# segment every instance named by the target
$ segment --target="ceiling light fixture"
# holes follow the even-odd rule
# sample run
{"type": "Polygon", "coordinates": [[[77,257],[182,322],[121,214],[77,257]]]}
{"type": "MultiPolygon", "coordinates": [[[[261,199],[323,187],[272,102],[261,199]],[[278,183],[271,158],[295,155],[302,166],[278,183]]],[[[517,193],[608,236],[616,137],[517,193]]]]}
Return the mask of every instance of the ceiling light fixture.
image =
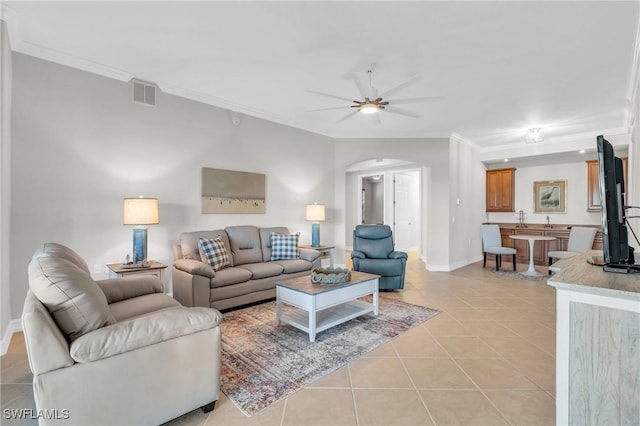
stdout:
{"type": "Polygon", "coordinates": [[[358,107],[359,111],[364,114],[372,114],[377,113],[379,109],[380,111],[380,106],[374,103],[365,103],[358,107]]]}
{"type": "Polygon", "coordinates": [[[528,129],[526,133],[525,138],[526,143],[533,143],[540,142],[544,140],[544,132],[543,128],[539,127],[535,127],[537,128],[532,128],[528,129]]]}

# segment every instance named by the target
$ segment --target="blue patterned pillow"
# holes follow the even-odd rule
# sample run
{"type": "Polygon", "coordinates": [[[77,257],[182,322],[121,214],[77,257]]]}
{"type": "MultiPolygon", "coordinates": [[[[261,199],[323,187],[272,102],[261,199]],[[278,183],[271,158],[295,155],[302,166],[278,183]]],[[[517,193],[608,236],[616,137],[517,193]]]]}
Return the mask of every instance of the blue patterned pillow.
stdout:
{"type": "Polygon", "coordinates": [[[229,266],[229,256],[223,241],[222,237],[217,237],[213,240],[209,239],[199,238],[198,242],[203,262],[207,263],[216,271],[228,266],[229,266]]]}
{"type": "Polygon", "coordinates": [[[270,261],[281,260],[288,260],[297,259],[298,253],[298,245],[299,233],[293,234],[280,234],[273,232],[270,233],[271,253],[270,261]]]}

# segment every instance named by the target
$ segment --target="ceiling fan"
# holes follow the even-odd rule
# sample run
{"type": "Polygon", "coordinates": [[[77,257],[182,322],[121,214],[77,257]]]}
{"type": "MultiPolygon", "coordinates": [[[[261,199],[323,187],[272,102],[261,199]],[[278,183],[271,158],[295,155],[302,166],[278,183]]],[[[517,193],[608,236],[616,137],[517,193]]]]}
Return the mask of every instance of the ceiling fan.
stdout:
{"type": "Polygon", "coordinates": [[[404,104],[434,101],[443,99],[443,96],[433,97],[424,97],[387,100],[391,96],[423,78],[419,75],[414,76],[409,79],[378,95],[378,91],[372,84],[372,70],[367,70],[368,83],[362,80],[361,73],[353,73],[354,81],[363,100],[355,100],[331,94],[315,91],[309,91],[307,92],[348,102],[352,105],[317,109],[309,111],[319,111],[338,110],[347,108],[354,109],[350,113],[338,120],[337,124],[350,118],[359,113],[366,114],[370,116],[375,125],[382,123],[377,112],[382,111],[419,119],[419,115],[412,112],[395,106],[404,104]]]}

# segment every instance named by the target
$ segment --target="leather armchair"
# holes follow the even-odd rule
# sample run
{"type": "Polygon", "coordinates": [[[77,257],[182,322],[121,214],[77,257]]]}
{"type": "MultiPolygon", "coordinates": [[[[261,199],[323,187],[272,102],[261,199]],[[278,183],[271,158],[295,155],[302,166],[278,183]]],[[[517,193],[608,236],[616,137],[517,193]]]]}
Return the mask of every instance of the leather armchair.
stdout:
{"type": "Polygon", "coordinates": [[[29,287],[22,316],[22,323],[33,382],[34,398],[38,412],[56,412],[56,416],[39,418],[39,424],[115,425],[132,424],[161,424],[198,408],[208,411],[212,410],[219,395],[221,352],[219,323],[222,317],[217,310],[209,308],[186,308],[164,293],[164,285],[157,277],[146,275],[97,281],[93,280],[83,259],[70,249],[56,243],[46,243],[35,253],[29,265],[29,287]]]}
{"type": "Polygon", "coordinates": [[[394,251],[394,245],[391,228],[387,225],[357,225],[353,233],[353,249],[351,256],[354,270],[364,272],[380,275],[379,284],[379,289],[386,290],[403,289],[405,276],[407,253],[398,251],[394,251]]]}

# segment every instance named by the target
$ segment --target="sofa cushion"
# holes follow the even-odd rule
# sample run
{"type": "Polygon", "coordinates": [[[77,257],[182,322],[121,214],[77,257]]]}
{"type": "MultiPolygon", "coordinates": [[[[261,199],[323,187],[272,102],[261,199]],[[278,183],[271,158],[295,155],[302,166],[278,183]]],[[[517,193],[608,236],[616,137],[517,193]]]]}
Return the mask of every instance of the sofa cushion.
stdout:
{"type": "Polygon", "coordinates": [[[29,263],[29,287],[34,294],[47,309],[62,332],[68,340],[72,341],[91,331],[115,322],[109,310],[106,297],[92,277],[75,263],[64,257],[59,258],[44,256],[40,254],[29,263]]]}
{"type": "Polygon", "coordinates": [[[284,267],[277,263],[267,263],[259,262],[261,263],[246,264],[236,267],[239,268],[245,269],[251,272],[251,280],[273,277],[279,275],[283,273],[284,267]]]}
{"type": "Polygon", "coordinates": [[[310,270],[312,266],[312,263],[306,260],[298,259],[293,260],[281,260],[273,262],[274,263],[282,265],[284,269],[283,273],[287,274],[301,272],[310,270]]]}
{"type": "MultiPolygon", "coordinates": [[[[201,254],[198,242],[199,238],[211,239],[212,240],[217,237],[221,237],[227,249],[228,253],[231,253],[231,248],[228,235],[224,230],[213,230],[211,231],[204,231],[184,232],[180,234],[180,243],[183,259],[190,259],[200,261],[202,261],[203,256],[201,254]]],[[[233,259],[231,256],[229,260],[230,266],[234,266],[233,259]]]]}
{"type": "Polygon", "coordinates": [[[200,251],[203,256],[202,261],[209,264],[215,271],[222,269],[229,266],[229,254],[224,244],[223,238],[219,236],[211,240],[212,239],[199,238],[199,243],[200,251]]]}
{"type": "Polygon", "coordinates": [[[270,234],[271,244],[271,254],[270,261],[285,260],[292,260],[298,258],[298,245],[299,233],[293,234],[280,234],[273,232],[270,234]]]}
{"type": "Polygon", "coordinates": [[[229,238],[233,260],[233,265],[235,266],[244,264],[262,262],[262,252],[259,232],[257,227],[249,225],[243,226],[234,226],[226,227],[225,230],[229,238]]]}
{"type": "Polygon", "coordinates": [[[249,270],[238,267],[232,267],[223,269],[217,272],[210,282],[210,288],[214,288],[241,283],[251,280],[252,274],[249,270]]]}

